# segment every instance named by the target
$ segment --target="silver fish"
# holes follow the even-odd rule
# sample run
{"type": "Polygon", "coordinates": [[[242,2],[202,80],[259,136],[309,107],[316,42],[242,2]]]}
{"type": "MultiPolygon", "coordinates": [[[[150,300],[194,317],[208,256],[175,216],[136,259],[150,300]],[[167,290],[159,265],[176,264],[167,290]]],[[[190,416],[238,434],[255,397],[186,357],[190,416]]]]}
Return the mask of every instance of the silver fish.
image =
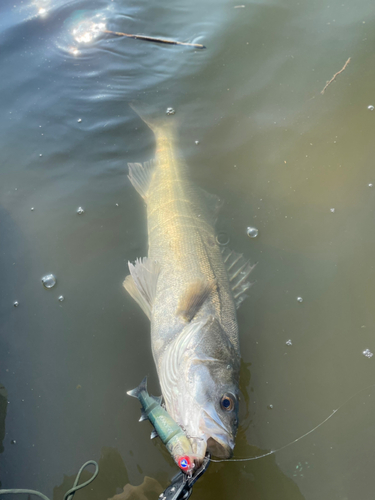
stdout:
{"type": "Polygon", "coordinates": [[[207,450],[214,456],[225,458],[232,456],[238,424],[238,407],[240,352],[236,311],[250,285],[247,279],[252,268],[243,256],[217,244],[214,227],[219,201],[217,197],[193,186],[187,175],[187,165],[177,152],[175,134],[175,117],[169,117],[162,123],[148,117],[143,105],[132,106],[156,135],[156,158],[148,163],[129,163],[129,180],[147,204],[148,238],[149,246],[148,257],[129,263],[130,275],[124,280],[124,287],[138,303],[151,321],[152,350],[167,411],[184,430],[191,442],[196,464],[201,464],[207,450]]]}

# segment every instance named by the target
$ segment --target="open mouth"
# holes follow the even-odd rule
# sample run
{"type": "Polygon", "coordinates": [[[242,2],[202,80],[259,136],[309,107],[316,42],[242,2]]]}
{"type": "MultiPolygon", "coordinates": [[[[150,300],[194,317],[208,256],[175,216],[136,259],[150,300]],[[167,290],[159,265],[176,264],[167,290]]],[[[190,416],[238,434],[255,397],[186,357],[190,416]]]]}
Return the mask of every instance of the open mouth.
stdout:
{"type": "Polygon", "coordinates": [[[229,458],[232,456],[233,452],[233,446],[227,442],[225,443],[214,438],[210,437],[207,442],[207,448],[211,455],[220,458],[224,459],[229,458]]]}

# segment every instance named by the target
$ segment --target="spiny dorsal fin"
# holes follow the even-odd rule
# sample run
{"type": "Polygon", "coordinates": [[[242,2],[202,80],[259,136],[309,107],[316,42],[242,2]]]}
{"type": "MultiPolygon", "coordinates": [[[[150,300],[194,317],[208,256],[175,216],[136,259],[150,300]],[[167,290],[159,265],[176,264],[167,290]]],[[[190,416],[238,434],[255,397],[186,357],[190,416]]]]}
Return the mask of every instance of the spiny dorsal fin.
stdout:
{"type": "Polygon", "coordinates": [[[247,289],[251,286],[250,282],[246,280],[255,265],[251,266],[249,261],[244,258],[243,255],[235,252],[224,246],[221,251],[223,256],[223,260],[226,267],[231,288],[236,307],[238,309],[240,305],[247,296],[245,293],[247,289]]]}
{"type": "Polygon", "coordinates": [[[140,306],[150,320],[152,307],[156,291],[157,282],[160,271],[160,267],[158,263],[146,258],[141,259],[137,259],[134,265],[129,262],[128,264],[131,275],[127,277],[123,283],[124,287],[133,298],[140,306]]]}
{"type": "Polygon", "coordinates": [[[146,201],[148,189],[153,175],[154,169],[157,163],[157,160],[151,160],[146,162],[142,165],[141,163],[128,163],[129,171],[128,177],[133,185],[137,191],[143,198],[146,201]]]}
{"type": "Polygon", "coordinates": [[[190,284],[186,291],[182,296],[179,303],[177,311],[177,315],[183,317],[186,321],[190,322],[198,312],[211,293],[217,286],[216,280],[209,282],[202,279],[190,284]]]}

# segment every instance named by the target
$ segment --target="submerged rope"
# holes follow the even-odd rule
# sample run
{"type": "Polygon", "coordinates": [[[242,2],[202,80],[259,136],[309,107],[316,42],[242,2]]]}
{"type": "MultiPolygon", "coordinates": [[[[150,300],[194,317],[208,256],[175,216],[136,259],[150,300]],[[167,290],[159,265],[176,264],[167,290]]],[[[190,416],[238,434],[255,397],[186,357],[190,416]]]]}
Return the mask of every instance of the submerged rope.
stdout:
{"type": "MultiPolygon", "coordinates": [[[[99,468],[98,464],[93,460],[91,460],[82,465],[77,475],[72,488],[66,492],[64,496],[64,500],[72,500],[75,492],[85,487],[91,483],[97,476],[99,472],[99,468]],[[83,470],[89,465],[95,465],[95,470],[91,478],[82,484],[78,484],[83,470]]],[[[39,497],[43,500],[50,500],[47,496],[42,493],[35,490],[25,489],[0,489],[0,494],[15,494],[22,493],[26,494],[35,495],[39,497]]]]}

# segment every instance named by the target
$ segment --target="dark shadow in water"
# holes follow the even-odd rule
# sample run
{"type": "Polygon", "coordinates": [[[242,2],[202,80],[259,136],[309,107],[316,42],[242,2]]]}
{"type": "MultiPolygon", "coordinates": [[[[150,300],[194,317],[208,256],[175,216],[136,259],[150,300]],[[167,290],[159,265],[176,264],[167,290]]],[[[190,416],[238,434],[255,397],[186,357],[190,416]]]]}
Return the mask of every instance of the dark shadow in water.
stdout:
{"type": "MultiPolygon", "coordinates": [[[[235,462],[211,463],[203,478],[198,481],[194,487],[193,496],[194,500],[217,500],[235,498],[259,500],[304,500],[303,496],[295,483],[281,471],[277,464],[275,455],[271,455],[261,459],[245,462],[235,462]]],[[[249,392],[251,392],[250,382],[251,378],[250,364],[241,360],[240,386],[241,398],[240,425],[236,441],[235,456],[240,457],[253,457],[265,454],[270,451],[260,449],[247,443],[246,433],[251,421],[249,392]]],[[[154,440],[164,460],[173,464],[173,460],[160,440],[154,440]]],[[[115,500],[127,500],[127,497],[122,497],[115,500]]],[[[161,484],[166,485],[163,477],[161,484]]],[[[139,497],[134,496],[130,498],[138,499],[139,497]]]]}
{"type": "MultiPolygon", "coordinates": [[[[102,448],[102,453],[98,462],[99,468],[99,473],[96,479],[87,487],[82,489],[78,494],[81,500],[106,500],[115,497],[115,500],[150,500],[157,499],[163,489],[157,480],[145,476],[143,483],[138,486],[133,486],[129,484],[128,473],[124,462],[117,448],[102,448]]],[[[53,500],[62,500],[65,494],[73,485],[77,474],[70,476],[64,476],[63,482],[53,490],[53,500]]],[[[82,472],[80,483],[87,481],[92,475],[91,471],[86,470],[82,472]]]]}
{"type": "MultiPolygon", "coordinates": [[[[264,458],[247,462],[234,462],[212,463],[202,481],[197,483],[195,487],[195,499],[216,500],[233,497],[234,491],[236,498],[256,500],[272,500],[276,499],[283,500],[304,500],[304,497],[295,483],[281,471],[275,461],[275,455],[271,455],[264,458]]],[[[246,441],[246,431],[240,427],[236,442],[235,455],[239,457],[255,457],[266,453],[270,450],[265,450],[249,445],[246,441]]]]}
{"type": "MultiPolygon", "coordinates": [[[[0,383],[0,453],[4,452],[3,442],[5,435],[5,424],[7,409],[7,392],[4,386],[0,383]]],[[[1,480],[0,482],[0,488],[1,486],[1,480]]]]}
{"type": "MultiPolygon", "coordinates": [[[[194,489],[194,499],[215,500],[234,497],[255,500],[273,500],[277,498],[281,500],[304,500],[303,496],[295,483],[281,471],[275,461],[275,455],[271,455],[261,459],[244,462],[235,462],[211,463],[203,479],[197,483],[194,489]]],[[[242,402],[242,412],[246,413],[240,416],[240,425],[236,439],[235,456],[240,457],[253,457],[265,454],[270,451],[260,449],[247,443],[246,432],[251,423],[249,406],[250,402],[249,392],[251,392],[250,383],[251,377],[250,368],[251,364],[241,360],[240,387],[242,402]]]]}

